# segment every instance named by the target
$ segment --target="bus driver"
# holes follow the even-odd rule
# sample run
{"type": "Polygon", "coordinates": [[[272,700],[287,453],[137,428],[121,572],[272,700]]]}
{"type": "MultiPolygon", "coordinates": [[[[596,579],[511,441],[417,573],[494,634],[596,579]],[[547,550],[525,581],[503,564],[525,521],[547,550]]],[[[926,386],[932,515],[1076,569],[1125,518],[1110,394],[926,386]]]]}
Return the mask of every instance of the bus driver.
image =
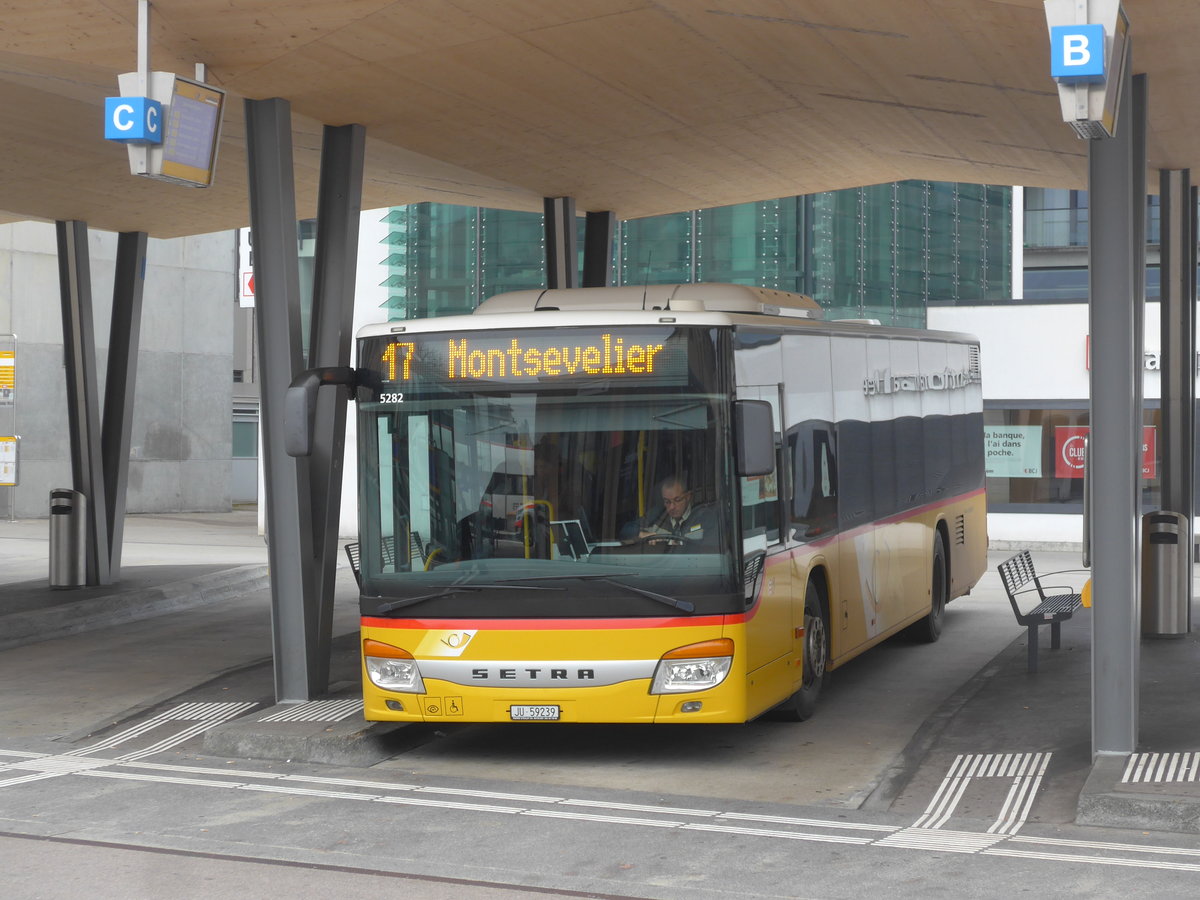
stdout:
{"type": "Polygon", "coordinates": [[[625,529],[624,542],[644,541],[650,544],[695,551],[711,550],[716,544],[716,520],[711,506],[705,504],[693,505],[693,493],[687,486],[687,480],[683,476],[672,475],[660,483],[660,492],[663,508],[658,513],[628,524],[625,529]]]}

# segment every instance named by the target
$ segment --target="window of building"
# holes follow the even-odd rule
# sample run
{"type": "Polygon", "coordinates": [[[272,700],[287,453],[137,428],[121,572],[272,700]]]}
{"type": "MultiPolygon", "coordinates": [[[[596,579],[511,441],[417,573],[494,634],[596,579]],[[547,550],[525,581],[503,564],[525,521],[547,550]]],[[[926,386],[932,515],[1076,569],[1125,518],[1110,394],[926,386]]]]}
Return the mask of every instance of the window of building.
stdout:
{"type": "Polygon", "coordinates": [[[1027,268],[1024,273],[1024,301],[1029,302],[1062,303],[1067,302],[1085,302],[1088,298],[1088,270],[1084,268],[1027,268]]]}
{"type": "MultiPolygon", "coordinates": [[[[1088,433],[1089,412],[1085,401],[1071,402],[1059,401],[1043,407],[1022,403],[1005,404],[993,401],[985,404],[984,415],[988,508],[990,512],[1013,513],[1082,513],[1084,440],[1088,433]]],[[[1143,412],[1144,431],[1142,499],[1144,508],[1153,508],[1160,503],[1160,410],[1149,403],[1143,412]]]]}
{"type": "MultiPolygon", "coordinates": [[[[1024,302],[1037,303],[1057,303],[1086,302],[1089,297],[1088,269],[1084,268],[1056,268],[1028,268],[1024,274],[1024,302]]],[[[1159,265],[1147,265],[1145,272],[1145,300],[1156,301],[1161,299],[1161,271],[1159,265]]],[[[1200,266],[1196,275],[1200,280],[1200,266]]]]}
{"type": "MultiPolygon", "coordinates": [[[[1084,248],[1088,246],[1089,205],[1087,191],[1028,187],[1024,189],[1025,205],[1024,236],[1026,249],[1041,249],[1084,248]]],[[[1155,246],[1159,245],[1161,232],[1159,196],[1149,195],[1146,201],[1146,243],[1155,246]]]]}
{"type": "Polygon", "coordinates": [[[1086,191],[1043,188],[1026,188],[1024,192],[1025,200],[1025,221],[1024,225],[1025,247],[1030,248],[1041,248],[1086,247],[1088,243],[1088,195],[1086,191]]]}
{"type": "Polygon", "coordinates": [[[256,458],[258,454],[258,423],[251,421],[233,421],[232,426],[232,458],[256,458]]]}

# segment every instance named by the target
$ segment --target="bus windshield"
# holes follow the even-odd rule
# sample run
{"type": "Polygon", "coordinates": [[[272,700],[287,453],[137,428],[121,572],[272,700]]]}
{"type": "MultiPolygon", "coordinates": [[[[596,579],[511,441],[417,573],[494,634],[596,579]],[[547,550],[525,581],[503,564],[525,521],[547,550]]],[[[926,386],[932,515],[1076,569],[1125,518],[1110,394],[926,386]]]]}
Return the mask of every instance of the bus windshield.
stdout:
{"type": "Polygon", "coordinates": [[[743,600],[740,553],[735,564],[734,480],[728,439],[729,394],[716,350],[717,329],[658,326],[508,331],[502,338],[486,332],[459,332],[362,339],[359,366],[379,377],[359,389],[361,611],[367,616],[574,617],[654,616],[741,611],[743,600]]]}

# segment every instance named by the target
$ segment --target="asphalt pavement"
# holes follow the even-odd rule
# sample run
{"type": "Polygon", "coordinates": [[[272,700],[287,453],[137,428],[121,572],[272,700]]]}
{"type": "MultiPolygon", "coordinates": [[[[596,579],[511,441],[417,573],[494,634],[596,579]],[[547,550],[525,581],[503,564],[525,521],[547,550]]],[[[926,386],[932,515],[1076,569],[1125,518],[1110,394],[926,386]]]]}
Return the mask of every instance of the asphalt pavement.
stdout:
{"type": "MultiPolygon", "coordinates": [[[[234,714],[204,734],[204,752],[226,757],[281,759],[354,767],[383,766],[431,740],[458,756],[487,755],[472,746],[469,730],[456,737],[427,726],[370,726],[358,717],[357,591],[344,557],[339,557],[329,694],[306,705],[273,705],[268,556],[254,509],[229,513],[128,516],[120,580],[111,586],[56,590],[48,584],[48,521],[0,521],[0,676],[7,688],[0,696],[0,736],[33,744],[85,743],[145,716],[225,696],[251,699],[257,710],[253,717],[234,714]]],[[[903,703],[903,695],[936,684],[931,714],[875,737],[874,755],[836,747],[849,785],[830,803],[911,817],[972,814],[972,788],[993,779],[1032,784],[1043,821],[1200,834],[1200,704],[1196,699],[1200,646],[1196,631],[1181,637],[1142,640],[1138,754],[1092,761],[1091,749],[1091,613],[1084,609],[1063,626],[1061,648],[1049,649],[1049,629],[1042,629],[1038,672],[1028,673],[1025,632],[1012,623],[982,660],[925,666],[883,702],[903,703]],[[1021,748],[1018,754],[996,753],[1003,747],[1021,748]]],[[[950,606],[974,604],[994,618],[1011,614],[994,566],[1013,551],[990,552],[989,570],[970,596],[950,606]]],[[[1035,551],[1039,571],[1076,568],[1077,554],[1035,551]]],[[[831,690],[852,690],[856,672],[834,672],[831,690]]],[[[600,733],[593,728],[581,739],[590,745],[600,733]]]]}

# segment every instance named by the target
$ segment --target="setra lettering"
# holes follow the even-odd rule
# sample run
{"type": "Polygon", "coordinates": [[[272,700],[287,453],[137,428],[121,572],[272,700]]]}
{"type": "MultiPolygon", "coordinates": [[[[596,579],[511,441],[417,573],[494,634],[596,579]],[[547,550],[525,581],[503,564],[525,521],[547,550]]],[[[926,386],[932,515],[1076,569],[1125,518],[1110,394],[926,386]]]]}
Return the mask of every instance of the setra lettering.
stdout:
{"type": "Polygon", "coordinates": [[[580,668],[573,671],[563,668],[541,668],[528,667],[520,669],[512,668],[500,668],[495,670],[488,668],[471,668],[471,680],[486,681],[494,678],[507,681],[572,681],[593,681],[597,678],[593,668],[580,668]]]}

